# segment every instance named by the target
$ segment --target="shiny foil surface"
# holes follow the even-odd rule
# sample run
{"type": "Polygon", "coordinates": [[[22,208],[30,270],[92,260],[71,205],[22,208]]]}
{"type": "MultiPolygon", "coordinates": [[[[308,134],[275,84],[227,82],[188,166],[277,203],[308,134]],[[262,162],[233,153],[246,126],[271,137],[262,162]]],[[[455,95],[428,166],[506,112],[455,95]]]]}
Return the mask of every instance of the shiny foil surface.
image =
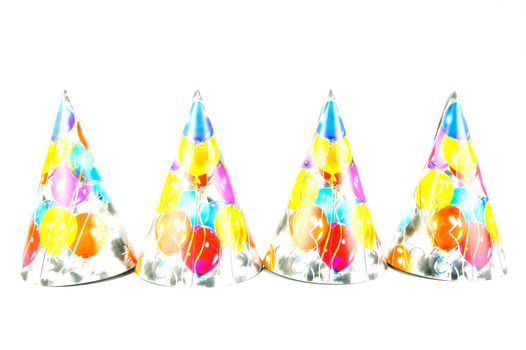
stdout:
{"type": "Polygon", "coordinates": [[[280,275],[300,281],[330,284],[346,284],[363,282],[375,279],[385,272],[387,266],[378,240],[375,227],[368,207],[345,129],[331,91],[322,110],[312,144],[295,181],[284,216],[280,222],[271,246],[264,260],[264,264],[266,268],[280,275]]]}
{"type": "Polygon", "coordinates": [[[388,255],[388,263],[395,268],[415,275],[442,280],[486,280],[505,275],[507,271],[504,253],[501,246],[501,239],[496,225],[491,202],[487,193],[466,121],[455,92],[447,102],[436,134],[432,151],[413,195],[407,212],[400,223],[394,244],[388,255]]]}
{"type": "Polygon", "coordinates": [[[261,261],[254,246],[243,212],[238,203],[209,118],[200,95],[197,90],[190,111],[190,117],[184,129],[177,158],[172,163],[164,184],[153,221],[137,266],[136,272],[142,279],[160,285],[181,287],[196,286],[208,287],[231,284],[244,281],[258,274],[262,267],[261,261]]]}
{"type": "Polygon", "coordinates": [[[31,217],[22,262],[22,276],[26,281],[36,284],[48,286],[60,286],[80,284],[102,280],[124,273],[135,266],[135,259],[108,192],[104,185],[87,141],[65,91],[56,120],[38,188],[36,205],[31,217]]]}

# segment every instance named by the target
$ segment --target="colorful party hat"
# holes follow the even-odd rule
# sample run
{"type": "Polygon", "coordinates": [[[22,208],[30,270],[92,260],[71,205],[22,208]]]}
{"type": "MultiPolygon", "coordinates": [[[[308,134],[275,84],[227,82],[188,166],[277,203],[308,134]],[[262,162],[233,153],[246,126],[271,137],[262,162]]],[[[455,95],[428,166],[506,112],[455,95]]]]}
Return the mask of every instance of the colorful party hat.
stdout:
{"type": "Polygon", "coordinates": [[[261,261],[256,251],[242,211],[237,202],[227,169],[221,155],[211,122],[207,114],[200,93],[196,91],[190,111],[190,117],[185,127],[179,149],[178,157],[173,162],[164,184],[156,213],[141,256],[139,258],[136,273],[143,279],[157,284],[169,286],[208,286],[227,285],[247,280],[257,274],[261,269],[261,261]]]}
{"type": "Polygon", "coordinates": [[[330,284],[343,284],[356,283],[375,279],[385,271],[386,265],[367,204],[343,123],[331,91],[329,97],[322,110],[312,145],[297,177],[288,203],[288,207],[278,229],[272,244],[264,260],[265,267],[278,274],[297,280],[330,284]]]}
{"type": "Polygon", "coordinates": [[[484,280],[502,276],[507,272],[504,256],[491,205],[484,185],[468,128],[456,95],[452,93],[446,105],[434,141],[434,146],[414,194],[407,214],[400,223],[394,245],[391,249],[387,260],[390,265],[397,269],[417,275],[442,280],[484,280]]]}
{"type": "Polygon", "coordinates": [[[59,286],[80,284],[102,280],[121,274],[133,268],[135,264],[135,259],[112,202],[102,182],[99,170],[95,165],[93,156],[65,91],[64,92],[48,149],[39,185],[36,207],[31,218],[23,259],[22,277],[29,282],[49,286],[59,286]]]}

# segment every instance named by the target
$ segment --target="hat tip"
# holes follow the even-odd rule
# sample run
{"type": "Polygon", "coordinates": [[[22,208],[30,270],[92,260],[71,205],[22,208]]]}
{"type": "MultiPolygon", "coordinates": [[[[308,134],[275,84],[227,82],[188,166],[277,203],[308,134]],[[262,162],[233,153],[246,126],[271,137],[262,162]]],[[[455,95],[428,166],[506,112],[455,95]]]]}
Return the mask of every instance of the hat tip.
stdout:
{"type": "Polygon", "coordinates": [[[69,100],[68,93],[66,89],[64,89],[63,92],[63,98],[64,100],[69,102],[69,100]]]}
{"type": "Polygon", "coordinates": [[[448,102],[451,103],[456,101],[457,99],[457,92],[455,91],[453,91],[450,95],[448,99],[448,102]]]}
{"type": "Polygon", "coordinates": [[[332,89],[329,89],[328,98],[334,100],[334,94],[332,89]]]}
{"type": "Polygon", "coordinates": [[[201,101],[202,99],[201,93],[200,92],[198,88],[194,93],[193,95],[193,99],[194,103],[196,101],[201,101]]]}

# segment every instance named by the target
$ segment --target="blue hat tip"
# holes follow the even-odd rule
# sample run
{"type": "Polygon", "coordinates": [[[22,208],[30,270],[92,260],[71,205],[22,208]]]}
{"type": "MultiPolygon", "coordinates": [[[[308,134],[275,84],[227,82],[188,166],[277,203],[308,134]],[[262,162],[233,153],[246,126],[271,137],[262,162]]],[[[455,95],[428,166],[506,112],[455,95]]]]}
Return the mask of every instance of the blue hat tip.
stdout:
{"type": "Polygon", "coordinates": [[[190,117],[188,123],[185,125],[184,132],[185,137],[189,138],[196,142],[203,142],[207,140],[213,136],[213,128],[210,120],[206,114],[206,110],[199,94],[199,99],[195,99],[190,110],[190,117]]]}
{"type": "Polygon", "coordinates": [[[468,140],[470,136],[469,130],[460,105],[457,101],[453,100],[446,109],[441,126],[446,135],[457,140],[461,141],[468,140]]]}
{"type": "Polygon", "coordinates": [[[55,122],[51,139],[55,141],[60,138],[66,134],[74,127],[76,119],[68,97],[65,89],[63,95],[61,99],[55,122]]]}
{"type": "Polygon", "coordinates": [[[343,123],[339,115],[338,109],[335,101],[332,97],[326,102],[322,111],[317,130],[318,134],[332,142],[345,138],[346,132],[343,123]]]}

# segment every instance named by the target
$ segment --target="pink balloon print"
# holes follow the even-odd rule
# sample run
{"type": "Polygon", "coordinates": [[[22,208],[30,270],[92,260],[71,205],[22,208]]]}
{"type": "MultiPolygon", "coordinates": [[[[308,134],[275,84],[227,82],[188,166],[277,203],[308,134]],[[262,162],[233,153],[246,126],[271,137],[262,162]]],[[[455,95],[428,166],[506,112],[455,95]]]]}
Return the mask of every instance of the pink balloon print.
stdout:
{"type": "Polygon", "coordinates": [[[71,171],[68,165],[63,165],[56,168],[52,175],[51,184],[51,188],[54,200],[61,206],[69,206],[79,204],[87,198],[90,192],[90,187],[86,184],[82,184],[78,179],[71,171]]]}
{"type": "Polygon", "coordinates": [[[357,198],[360,202],[365,202],[365,197],[361,183],[358,173],[358,171],[354,162],[353,161],[349,167],[349,175],[348,177],[352,187],[353,191],[357,198]]]}
{"type": "Polygon", "coordinates": [[[448,166],[447,162],[444,160],[442,151],[441,146],[443,138],[446,135],[442,128],[440,128],[435,138],[434,145],[433,149],[428,161],[427,165],[429,169],[442,169],[448,166]]]}
{"type": "Polygon", "coordinates": [[[220,162],[216,168],[214,176],[215,184],[216,188],[219,193],[227,203],[235,203],[235,197],[227,169],[224,167],[223,163],[220,162]]]}
{"type": "Polygon", "coordinates": [[[306,157],[303,163],[303,165],[302,167],[306,169],[310,169],[311,168],[313,164],[312,154],[313,153],[309,152],[306,157]]]}

